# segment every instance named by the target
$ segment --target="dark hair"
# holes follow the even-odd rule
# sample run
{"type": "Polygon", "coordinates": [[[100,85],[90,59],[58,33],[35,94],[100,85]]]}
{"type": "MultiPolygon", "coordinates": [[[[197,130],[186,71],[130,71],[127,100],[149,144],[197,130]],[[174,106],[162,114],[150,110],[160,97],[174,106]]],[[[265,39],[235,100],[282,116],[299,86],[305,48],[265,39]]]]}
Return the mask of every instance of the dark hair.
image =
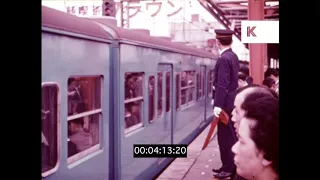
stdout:
{"type": "Polygon", "coordinates": [[[84,121],[82,117],[80,118],[76,118],[78,119],[71,120],[71,124],[72,123],[83,126],[84,125],[84,121]]]}
{"type": "Polygon", "coordinates": [[[245,112],[245,117],[251,119],[252,119],[256,122],[254,126],[250,127],[251,131],[250,135],[252,139],[255,143],[257,148],[265,153],[264,156],[265,159],[272,162],[272,166],[276,173],[279,173],[279,166],[278,162],[279,154],[279,102],[277,97],[270,93],[270,91],[265,90],[269,88],[254,87],[253,86],[254,90],[246,96],[243,103],[242,103],[241,107],[245,112]]]}
{"type": "Polygon", "coordinates": [[[279,75],[279,73],[276,69],[268,68],[265,73],[265,75],[264,73],[265,78],[270,77],[272,75],[278,77],[279,75]]]}
{"type": "Polygon", "coordinates": [[[253,84],[253,78],[250,76],[248,76],[246,80],[249,85],[253,84]]]}
{"type": "Polygon", "coordinates": [[[227,46],[232,44],[232,37],[228,38],[230,37],[226,38],[217,38],[217,39],[220,43],[221,44],[224,46],[227,46]]]}
{"type": "Polygon", "coordinates": [[[240,79],[244,81],[246,81],[247,76],[244,74],[240,72],[238,75],[238,79],[240,79]]]}
{"type": "Polygon", "coordinates": [[[246,86],[245,86],[237,89],[237,94],[238,94],[245,90],[245,89],[254,88],[255,88],[256,91],[262,91],[264,93],[269,94],[274,97],[277,98],[280,96],[274,91],[269,88],[267,88],[267,87],[255,84],[251,84],[246,86]]]}
{"type": "Polygon", "coordinates": [[[75,78],[70,77],[68,80],[68,85],[69,87],[74,80],[75,82],[75,78]]]}
{"type": "Polygon", "coordinates": [[[249,72],[250,72],[249,68],[245,66],[241,66],[243,67],[240,67],[239,72],[240,72],[248,76],[249,76],[249,72]]]}
{"type": "Polygon", "coordinates": [[[237,94],[238,94],[244,90],[248,88],[257,87],[259,87],[259,85],[255,84],[251,84],[246,86],[245,86],[237,89],[237,94]]]}
{"type": "Polygon", "coordinates": [[[275,85],[275,80],[270,77],[268,77],[264,79],[262,83],[264,85],[270,88],[273,86],[271,85],[275,85]]]}

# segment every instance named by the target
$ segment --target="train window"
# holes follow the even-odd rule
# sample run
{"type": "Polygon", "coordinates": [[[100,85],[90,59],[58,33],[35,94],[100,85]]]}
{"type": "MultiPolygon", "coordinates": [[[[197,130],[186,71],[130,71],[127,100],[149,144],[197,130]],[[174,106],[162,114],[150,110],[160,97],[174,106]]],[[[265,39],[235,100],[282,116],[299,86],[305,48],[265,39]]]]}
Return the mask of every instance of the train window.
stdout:
{"type": "Polygon", "coordinates": [[[214,72],[213,70],[210,70],[208,74],[208,85],[207,92],[208,96],[212,96],[212,94],[213,88],[212,90],[213,86],[214,72]]]}
{"type": "Polygon", "coordinates": [[[166,112],[169,112],[170,108],[170,87],[171,89],[170,84],[170,72],[167,72],[166,75],[166,112]]]}
{"type": "Polygon", "coordinates": [[[102,97],[101,93],[102,91],[102,76],[73,76],[68,79],[68,142],[67,140],[68,148],[68,164],[72,163],[96,151],[100,148],[100,130],[99,128],[102,117],[101,101],[102,97]]]}
{"type": "Polygon", "coordinates": [[[148,108],[149,116],[149,122],[153,120],[155,117],[155,105],[154,107],[155,103],[155,78],[154,76],[150,76],[149,79],[148,83],[148,87],[149,103],[149,110],[148,108]]]}
{"type": "Polygon", "coordinates": [[[204,97],[205,95],[205,90],[204,92],[205,88],[205,66],[203,66],[199,67],[201,68],[200,76],[201,82],[201,91],[200,89],[201,93],[201,97],[204,97]]]}
{"type": "Polygon", "coordinates": [[[160,117],[162,113],[162,82],[163,74],[164,73],[160,72],[158,74],[158,82],[157,80],[158,88],[158,96],[157,107],[158,111],[157,112],[157,116],[160,117]]]}
{"type": "Polygon", "coordinates": [[[197,100],[199,100],[201,96],[201,78],[199,73],[197,73],[197,100]]]}
{"type": "Polygon", "coordinates": [[[177,85],[176,92],[176,109],[178,110],[180,106],[179,102],[180,98],[180,76],[178,73],[176,76],[176,87],[177,85]]]}
{"type": "Polygon", "coordinates": [[[186,104],[187,100],[187,72],[182,72],[181,79],[181,105],[182,105],[186,104]]]}
{"type": "Polygon", "coordinates": [[[56,171],[58,163],[58,122],[59,124],[58,115],[58,94],[59,90],[57,85],[52,83],[44,83],[42,86],[42,130],[41,134],[42,140],[41,144],[42,148],[41,153],[42,151],[42,176],[46,176],[56,171]]]}
{"type": "Polygon", "coordinates": [[[125,85],[124,83],[125,91],[125,99],[124,103],[125,109],[125,133],[128,133],[138,128],[142,127],[142,112],[143,90],[143,73],[141,72],[137,72],[133,73],[129,72],[125,74],[125,85]]]}
{"type": "Polygon", "coordinates": [[[181,84],[181,105],[187,104],[187,102],[192,102],[193,100],[193,95],[195,87],[194,81],[195,71],[184,71],[183,73],[182,71],[181,84]]]}

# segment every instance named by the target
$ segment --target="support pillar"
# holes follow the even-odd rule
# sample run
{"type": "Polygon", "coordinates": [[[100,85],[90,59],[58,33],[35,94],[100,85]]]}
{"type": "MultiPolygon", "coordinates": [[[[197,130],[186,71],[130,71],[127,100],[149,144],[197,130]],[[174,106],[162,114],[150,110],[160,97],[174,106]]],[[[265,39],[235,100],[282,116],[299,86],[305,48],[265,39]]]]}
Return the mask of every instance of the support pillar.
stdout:
{"type": "MultiPolygon", "coordinates": [[[[266,59],[266,44],[249,44],[250,64],[250,75],[252,76],[254,84],[262,84],[262,82],[264,78],[264,67],[266,59]]],[[[264,20],[264,9],[265,1],[263,0],[248,0],[248,20],[264,20]]]]}

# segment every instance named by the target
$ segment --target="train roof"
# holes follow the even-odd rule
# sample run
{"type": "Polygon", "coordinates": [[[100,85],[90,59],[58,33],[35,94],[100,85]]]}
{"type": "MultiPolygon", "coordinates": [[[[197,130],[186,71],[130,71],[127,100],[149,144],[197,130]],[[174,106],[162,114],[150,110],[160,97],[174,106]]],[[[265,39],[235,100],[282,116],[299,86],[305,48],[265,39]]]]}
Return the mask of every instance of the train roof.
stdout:
{"type": "Polygon", "coordinates": [[[131,30],[120,28],[104,21],[98,18],[92,19],[83,18],[50,8],[48,7],[42,6],[42,26],[63,30],[80,34],[87,35],[94,37],[106,39],[110,39],[110,34],[114,36],[113,38],[119,40],[124,43],[127,41],[136,43],[144,45],[148,47],[153,47],[158,48],[169,51],[177,52],[185,54],[198,56],[208,58],[213,58],[215,57],[213,53],[210,53],[203,50],[176,43],[174,43],[169,40],[159,38],[150,36],[131,30]],[[97,22],[106,26],[114,31],[114,33],[109,33],[96,23],[97,22]]]}
{"type": "Polygon", "coordinates": [[[42,26],[43,26],[60,30],[77,33],[79,34],[86,35],[94,37],[107,39],[108,38],[108,34],[103,28],[89,20],[88,20],[72,15],[50,8],[43,6],[42,7],[42,26]]]}

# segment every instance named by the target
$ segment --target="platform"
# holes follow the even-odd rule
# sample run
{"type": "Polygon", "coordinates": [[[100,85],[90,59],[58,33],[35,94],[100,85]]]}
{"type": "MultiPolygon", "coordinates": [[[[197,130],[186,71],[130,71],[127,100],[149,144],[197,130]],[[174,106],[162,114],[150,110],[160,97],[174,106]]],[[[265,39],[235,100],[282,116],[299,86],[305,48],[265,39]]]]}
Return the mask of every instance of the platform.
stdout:
{"type": "Polygon", "coordinates": [[[212,168],[219,168],[221,165],[220,154],[218,145],[217,140],[217,127],[215,130],[210,142],[208,146],[205,150],[201,150],[206,137],[210,128],[210,124],[188,147],[188,153],[187,158],[176,158],[159,176],[156,180],[213,180],[213,175],[212,168]]]}

